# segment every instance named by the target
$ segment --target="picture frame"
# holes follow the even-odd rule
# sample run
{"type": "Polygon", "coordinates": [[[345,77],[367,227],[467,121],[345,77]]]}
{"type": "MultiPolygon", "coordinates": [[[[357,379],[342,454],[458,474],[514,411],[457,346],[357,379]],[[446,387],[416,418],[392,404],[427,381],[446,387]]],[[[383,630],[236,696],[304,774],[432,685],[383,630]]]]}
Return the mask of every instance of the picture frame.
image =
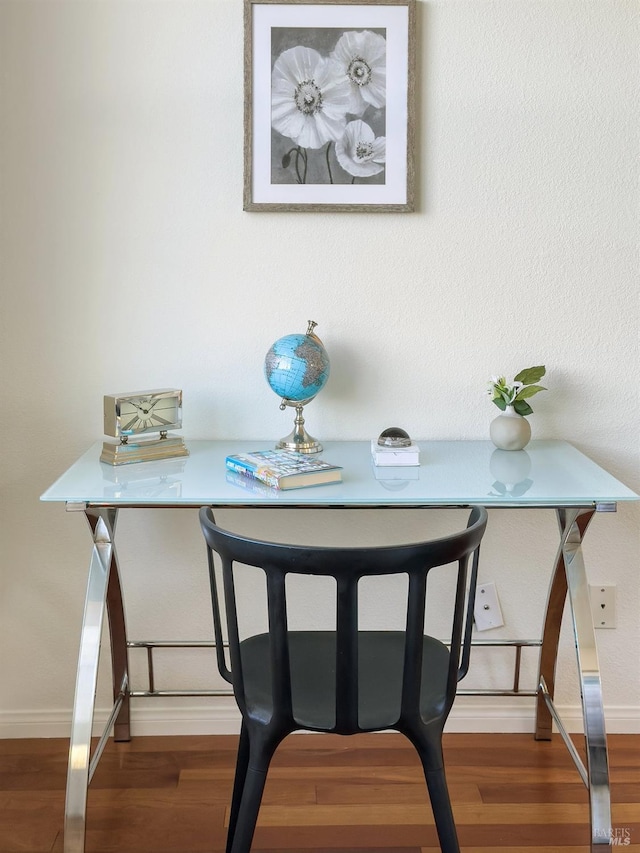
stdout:
{"type": "Polygon", "coordinates": [[[244,211],[281,211],[412,212],[415,208],[414,138],[415,128],[414,92],[415,82],[415,0],[244,0],[244,62],[245,78],[244,151],[244,211]]]}

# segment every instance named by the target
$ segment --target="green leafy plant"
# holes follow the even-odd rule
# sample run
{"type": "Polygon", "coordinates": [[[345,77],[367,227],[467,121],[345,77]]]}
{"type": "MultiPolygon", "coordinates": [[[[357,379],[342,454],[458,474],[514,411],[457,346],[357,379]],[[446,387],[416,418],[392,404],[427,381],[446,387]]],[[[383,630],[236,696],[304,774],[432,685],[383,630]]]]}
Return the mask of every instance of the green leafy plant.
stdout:
{"type": "Polygon", "coordinates": [[[546,366],[535,366],[523,370],[515,376],[512,384],[508,386],[504,376],[492,376],[488,388],[488,393],[492,398],[492,402],[504,412],[508,406],[512,406],[517,413],[523,416],[531,414],[533,410],[527,401],[536,394],[547,389],[537,383],[546,373],[546,366]]]}

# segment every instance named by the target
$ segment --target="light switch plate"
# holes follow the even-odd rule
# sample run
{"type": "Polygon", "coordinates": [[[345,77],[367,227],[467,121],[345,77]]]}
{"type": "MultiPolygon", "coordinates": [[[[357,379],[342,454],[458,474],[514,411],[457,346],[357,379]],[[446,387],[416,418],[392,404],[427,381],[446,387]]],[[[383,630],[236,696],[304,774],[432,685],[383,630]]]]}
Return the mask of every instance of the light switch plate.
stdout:
{"type": "Polygon", "coordinates": [[[496,587],[494,582],[478,584],[476,592],[474,611],[474,618],[476,629],[482,631],[500,627],[504,625],[504,621],[497,593],[496,587]]]}

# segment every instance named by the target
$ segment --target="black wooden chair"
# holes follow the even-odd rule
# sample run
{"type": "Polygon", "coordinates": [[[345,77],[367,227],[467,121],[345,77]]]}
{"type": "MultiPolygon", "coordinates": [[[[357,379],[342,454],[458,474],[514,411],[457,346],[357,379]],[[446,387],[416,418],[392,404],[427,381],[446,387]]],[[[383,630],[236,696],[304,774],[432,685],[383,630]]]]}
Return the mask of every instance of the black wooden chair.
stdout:
{"type": "Polygon", "coordinates": [[[466,529],[443,538],[419,543],[381,547],[327,547],[288,545],[256,540],[221,529],[216,524],[210,508],[200,510],[200,522],[207,543],[218,666],[223,677],[232,684],[242,721],[227,841],[227,853],[249,853],[270,761],[282,738],[299,729],[346,734],[392,729],[402,733],[414,744],[422,762],[442,853],[458,853],[459,847],[444,771],[441,734],[455,697],[457,683],[468,670],[479,547],[488,520],[485,508],[473,508],[466,529]],[[334,577],[336,588],[335,631],[288,631],[286,579],[289,574],[334,577]],[[406,631],[358,631],[358,583],[364,576],[407,575],[406,631]],[[248,566],[260,567],[265,574],[269,632],[240,639],[236,597],[236,575],[248,566]],[[430,570],[445,565],[455,587],[451,632],[446,644],[425,633],[426,594],[430,570]],[[228,667],[225,655],[213,551],[220,556],[230,663],[228,667]]]}

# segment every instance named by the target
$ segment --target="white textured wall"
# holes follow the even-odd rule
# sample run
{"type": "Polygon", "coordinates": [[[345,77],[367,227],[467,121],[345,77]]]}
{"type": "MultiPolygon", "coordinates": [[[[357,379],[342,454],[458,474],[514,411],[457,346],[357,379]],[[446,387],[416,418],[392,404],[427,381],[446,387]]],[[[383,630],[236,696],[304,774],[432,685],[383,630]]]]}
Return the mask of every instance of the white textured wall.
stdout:
{"type": "MultiPolygon", "coordinates": [[[[395,422],[418,438],[485,438],[495,411],[483,393],[487,376],[545,362],[550,391],[534,400],[533,437],[567,438],[634,489],[640,490],[638,374],[638,4],[629,0],[441,0],[418,3],[418,211],[414,214],[247,214],[242,209],[242,10],[240,0],[26,0],[0,3],[2,322],[2,520],[0,645],[4,734],[62,733],[69,721],[89,540],[83,517],[37,501],[40,493],[102,433],[102,395],[111,391],[175,385],[185,389],[185,436],[273,440],[291,427],[262,376],[262,358],[273,340],[314,320],[332,358],[332,380],[308,412],[309,429],[325,439],[366,439],[395,422]]],[[[195,637],[210,630],[202,549],[194,515],[141,513],[121,518],[121,543],[132,637],[195,637]]],[[[617,514],[596,517],[586,541],[590,578],[618,585],[618,629],[599,633],[606,703],[614,727],[638,728],[640,625],[638,507],[621,505],[617,514]]],[[[483,579],[497,581],[507,625],[498,635],[529,637],[538,632],[557,535],[552,513],[494,513],[484,549],[483,579]]],[[[558,700],[575,712],[578,703],[570,632],[563,632],[558,700]]],[[[423,514],[361,519],[380,538],[423,530],[423,514]]],[[[181,702],[140,712],[165,727],[181,714],[206,729],[209,709],[181,702]]],[[[318,518],[284,515],[243,518],[257,530],[318,523],[318,518]]],[[[349,535],[354,521],[348,514],[322,517],[335,539],[349,535]]],[[[172,678],[195,675],[202,658],[170,664],[172,678]]],[[[501,661],[479,665],[484,676],[502,669],[501,661]]],[[[98,703],[107,704],[104,677],[98,703]]]]}

